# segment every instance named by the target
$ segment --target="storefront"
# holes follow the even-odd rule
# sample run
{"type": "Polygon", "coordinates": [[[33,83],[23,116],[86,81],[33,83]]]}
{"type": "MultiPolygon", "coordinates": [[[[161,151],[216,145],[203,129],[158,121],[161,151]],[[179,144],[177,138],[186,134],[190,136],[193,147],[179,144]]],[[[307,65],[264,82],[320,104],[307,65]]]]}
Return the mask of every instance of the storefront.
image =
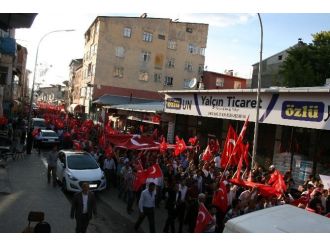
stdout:
{"type": "MultiPolygon", "coordinates": [[[[263,162],[267,159],[272,160],[275,166],[283,172],[292,168],[295,178],[298,182],[304,180],[310,173],[330,175],[330,154],[328,145],[330,134],[330,88],[282,88],[272,89],[261,89],[258,148],[257,153],[258,160],[263,162]]],[[[239,132],[244,121],[248,116],[250,122],[246,136],[246,140],[252,144],[257,103],[255,89],[247,89],[243,90],[202,90],[161,91],[165,96],[165,113],[176,115],[175,133],[187,138],[199,133],[202,139],[206,139],[208,134],[214,135],[222,141],[222,146],[225,139],[229,122],[239,132]]]]}

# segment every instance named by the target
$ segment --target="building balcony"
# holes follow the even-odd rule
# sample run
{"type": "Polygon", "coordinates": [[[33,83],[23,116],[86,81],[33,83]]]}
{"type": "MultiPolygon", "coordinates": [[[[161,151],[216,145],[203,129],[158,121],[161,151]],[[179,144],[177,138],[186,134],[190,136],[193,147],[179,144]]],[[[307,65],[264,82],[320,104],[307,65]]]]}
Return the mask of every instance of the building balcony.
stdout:
{"type": "Polygon", "coordinates": [[[8,55],[15,56],[16,52],[16,40],[12,38],[8,37],[0,37],[0,53],[8,55]]]}

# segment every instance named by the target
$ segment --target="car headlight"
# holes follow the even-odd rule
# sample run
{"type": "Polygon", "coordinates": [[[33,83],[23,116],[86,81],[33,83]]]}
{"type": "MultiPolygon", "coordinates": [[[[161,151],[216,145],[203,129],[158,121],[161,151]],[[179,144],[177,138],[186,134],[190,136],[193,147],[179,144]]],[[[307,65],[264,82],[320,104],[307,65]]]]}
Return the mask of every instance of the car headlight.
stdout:
{"type": "Polygon", "coordinates": [[[67,174],[69,179],[73,181],[78,181],[78,179],[72,175],[71,174],[67,174]]]}

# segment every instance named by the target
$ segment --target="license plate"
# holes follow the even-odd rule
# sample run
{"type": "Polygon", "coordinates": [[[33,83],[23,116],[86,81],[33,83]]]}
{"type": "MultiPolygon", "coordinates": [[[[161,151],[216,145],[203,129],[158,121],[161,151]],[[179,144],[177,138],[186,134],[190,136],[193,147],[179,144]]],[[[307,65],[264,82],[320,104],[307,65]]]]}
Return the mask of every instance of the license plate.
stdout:
{"type": "Polygon", "coordinates": [[[97,184],[90,184],[89,187],[92,188],[97,188],[97,184]]]}

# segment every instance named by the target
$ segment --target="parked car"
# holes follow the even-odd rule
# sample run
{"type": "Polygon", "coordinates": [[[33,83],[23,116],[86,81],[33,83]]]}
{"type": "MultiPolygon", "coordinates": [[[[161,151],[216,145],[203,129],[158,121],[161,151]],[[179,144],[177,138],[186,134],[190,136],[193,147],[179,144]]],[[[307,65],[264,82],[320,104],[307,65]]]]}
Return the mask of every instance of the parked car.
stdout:
{"type": "Polygon", "coordinates": [[[45,119],[41,118],[32,118],[32,125],[33,129],[37,129],[40,128],[41,130],[45,130],[47,126],[46,125],[45,119]]]}
{"type": "Polygon", "coordinates": [[[55,131],[51,130],[41,130],[41,136],[40,143],[41,141],[41,146],[49,146],[58,145],[59,143],[59,137],[57,133],[55,131]]]}
{"type": "Polygon", "coordinates": [[[106,189],[106,181],[105,176],[98,163],[88,152],[60,150],[57,162],[57,179],[61,182],[63,191],[78,192],[82,190],[82,185],[84,182],[88,182],[91,191],[100,191],[106,189]]]}
{"type": "Polygon", "coordinates": [[[324,216],[309,212],[303,209],[290,205],[280,205],[282,206],[277,206],[260,210],[240,216],[234,218],[230,220],[225,224],[224,233],[330,233],[330,219],[324,216]]]}

